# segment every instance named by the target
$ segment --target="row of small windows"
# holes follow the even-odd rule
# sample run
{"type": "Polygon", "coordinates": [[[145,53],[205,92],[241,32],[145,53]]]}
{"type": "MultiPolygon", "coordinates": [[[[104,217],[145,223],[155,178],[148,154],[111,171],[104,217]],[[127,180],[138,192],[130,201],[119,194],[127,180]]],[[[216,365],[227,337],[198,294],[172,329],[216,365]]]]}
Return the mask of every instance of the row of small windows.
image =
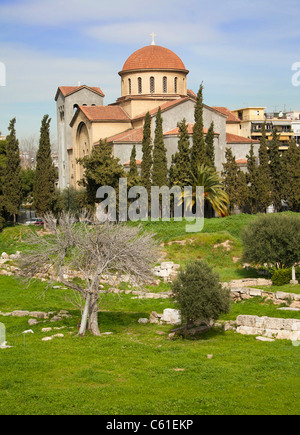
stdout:
{"type": "MultiPolygon", "coordinates": [[[[155,93],[155,79],[154,77],[150,77],[150,93],[155,93]]],[[[167,93],[167,88],[168,88],[167,84],[168,80],[166,76],[164,76],[163,79],[162,88],[163,86],[163,93],[167,93]]],[[[140,77],[138,77],[138,93],[141,94],[142,94],[142,78],[140,77]]],[[[178,91],[178,79],[176,76],[174,79],[174,93],[177,93],[178,91]]],[[[130,96],[132,92],[132,83],[131,79],[128,79],[128,89],[130,96]]]]}

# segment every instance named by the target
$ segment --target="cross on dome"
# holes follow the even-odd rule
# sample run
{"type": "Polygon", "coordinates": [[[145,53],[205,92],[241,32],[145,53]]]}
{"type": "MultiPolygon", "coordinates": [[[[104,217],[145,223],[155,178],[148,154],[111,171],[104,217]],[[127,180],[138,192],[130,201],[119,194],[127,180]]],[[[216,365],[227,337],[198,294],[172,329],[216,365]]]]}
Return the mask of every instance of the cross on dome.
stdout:
{"type": "Polygon", "coordinates": [[[152,37],[152,41],[151,45],[156,45],[155,42],[154,38],[156,38],[154,37],[158,35],[154,34],[154,32],[153,32],[149,35],[152,37]]]}

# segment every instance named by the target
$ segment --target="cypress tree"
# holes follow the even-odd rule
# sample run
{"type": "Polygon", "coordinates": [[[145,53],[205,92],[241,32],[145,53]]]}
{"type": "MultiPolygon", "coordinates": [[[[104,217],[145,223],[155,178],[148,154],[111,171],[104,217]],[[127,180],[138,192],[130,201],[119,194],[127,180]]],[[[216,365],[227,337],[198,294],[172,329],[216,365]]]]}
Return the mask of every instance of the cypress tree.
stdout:
{"type": "Polygon", "coordinates": [[[3,220],[4,222],[3,215],[3,193],[4,179],[6,163],[6,157],[7,141],[5,140],[1,140],[0,143],[0,229],[1,231],[3,220]]]}
{"type": "Polygon", "coordinates": [[[236,205],[238,200],[237,189],[238,172],[239,170],[235,157],[232,152],[231,148],[226,148],[225,153],[225,157],[226,161],[223,165],[223,170],[221,174],[223,179],[224,190],[227,194],[229,198],[229,212],[232,212],[234,210],[234,206],[236,205]]]}
{"type": "Polygon", "coordinates": [[[236,204],[239,208],[241,211],[242,209],[243,213],[248,205],[249,194],[249,191],[247,183],[246,175],[243,171],[239,170],[238,170],[236,182],[236,204]]]}
{"type": "Polygon", "coordinates": [[[22,200],[22,185],[20,175],[21,168],[20,159],[19,141],[16,137],[16,133],[15,126],[16,120],[14,117],[10,122],[8,129],[10,133],[7,137],[6,161],[4,173],[3,196],[3,205],[5,210],[8,214],[13,216],[14,224],[16,221],[16,216],[18,215],[22,200]]]}
{"type": "Polygon", "coordinates": [[[281,204],[282,198],[282,193],[283,195],[282,189],[284,173],[283,172],[283,162],[280,153],[279,149],[280,143],[276,127],[273,131],[272,139],[269,144],[270,154],[270,162],[271,184],[271,199],[276,211],[280,211],[282,203],[281,204]]]}
{"type": "Polygon", "coordinates": [[[35,179],[33,191],[33,204],[37,214],[42,215],[52,210],[52,207],[54,198],[56,174],[55,171],[51,156],[50,131],[50,125],[51,119],[49,115],[45,115],[42,120],[40,132],[39,146],[36,159],[37,164],[36,165],[35,179]]]}
{"type": "Polygon", "coordinates": [[[284,159],[284,168],[285,176],[283,188],[283,194],[284,198],[288,201],[289,206],[291,210],[296,212],[300,212],[300,150],[296,143],[294,137],[290,142],[289,147],[285,154],[284,159]]]}
{"type": "Polygon", "coordinates": [[[141,180],[139,174],[136,161],[136,148],[134,144],[131,152],[128,179],[128,186],[129,188],[141,184],[141,180]]]}
{"type": "Polygon", "coordinates": [[[152,157],[151,131],[151,118],[149,112],[146,115],[143,130],[142,152],[141,175],[141,182],[143,186],[147,189],[149,196],[151,189],[151,170],[153,162],[152,157]]]}
{"type": "Polygon", "coordinates": [[[168,184],[168,171],[166,150],[164,142],[163,134],[162,121],[161,111],[160,107],[159,107],[156,119],[155,133],[153,153],[152,182],[154,186],[160,186],[158,187],[164,186],[168,184]]]}
{"type": "Polygon", "coordinates": [[[209,128],[205,138],[206,150],[206,164],[216,170],[215,163],[215,156],[214,137],[214,123],[212,122],[209,128]]]}
{"type": "Polygon", "coordinates": [[[259,161],[257,181],[257,187],[258,203],[259,211],[265,213],[267,208],[269,207],[271,202],[270,198],[271,186],[269,162],[268,149],[267,139],[266,132],[266,123],[264,122],[262,129],[262,135],[260,139],[259,156],[259,161]]]}
{"type": "Polygon", "coordinates": [[[84,175],[82,180],[78,184],[86,188],[86,202],[90,210],[94,208],[96,201],[96,193],[98,188],[102,186],[112,186],[118,193],[119,189],[119,178],[125,178],[126,176],[123,166],[119,164],[119,159],[115,158],[112,153],[112,148],[110,144],[108,144],[106,140],[100,140],[99,146],[93,148],[91,153],[76,161],[84,167],[84,175]]]}
{"type": "Polygon", "coordinates": [[[178,151],[172,157],[172,164],[170,170],[170,186],[177,184],[182,188],[189,183],[191,177],[190,170],[191,172],[190,149],[190,141],[188,131],[188,127],[184,118],[181,122],[178,122],[177,126],[179,129],[178,151]]]}
{"type": "Polygon", "coordinates": [[[253,143],[251,143],[250,150],[249,154],[246,156],[247,160],[247,172],[246,177],[248,188],[248,197],[250,212],[251,214],[255,214],[257,211],[258,198],[257,191],[257,184],[258,178],[257,180],[258,175],[256,161],[256,156],[255,158],[253,143]]]}
{"type": "Polygon", "coordinates": [[[197,167],[202,165],[206,163],[206,154],[204,134],[203,129],[204,129],[203,118],[203,84],[201,84],[197,96],[195,107],[194,117],[195,121],[193,132],[193,144],[191,150],[191,165],[192,173],[195,174],[197,173],[197,167]]]}

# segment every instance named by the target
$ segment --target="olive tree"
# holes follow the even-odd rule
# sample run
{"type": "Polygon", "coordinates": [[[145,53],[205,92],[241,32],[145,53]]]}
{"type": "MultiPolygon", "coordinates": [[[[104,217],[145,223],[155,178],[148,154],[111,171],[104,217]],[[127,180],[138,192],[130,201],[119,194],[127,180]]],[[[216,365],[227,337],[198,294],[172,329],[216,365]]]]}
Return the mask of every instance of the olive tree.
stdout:
{"type": "Polygon", "coordinates": [[[185,269],[180,270],[178,276],[172,285],[172,291],[180,307],[182,317],[186,324],[185,329],[186,336],[188,328],[196,323],[205,323],[209,328],[213,322],[217,320],[220,314],[229,312],[231,304],[230,292],[227,288],[223,288],[219,281],[219,277],[217,273],[213,272],[211,268],[205,261],[195,260],[188,262],[185,269]]]}
{"type": "Polygon", "coordinates": [[[38,273],[52,271],[65,286],[79,293],[84,301],[84,306],[79,335],[84,335],[87,329],[94,335],[100,335],[98,323],[98,303],[100,296],[100,281],[104,274],[113,273],[124,273],[130,275],[136,284],[140,284],[152,278],[151,266],[156,263],[158,256],[158,246],[153,234],[149,232],[142,232],[140,227],[133,227],[123,224],[116,224],[108,221],[103,223],[92,223],[89,216],[82,216],[80,223],[73,215],[64,213],[57,222],[51,213],[44,217],[45,224],[49,234],[43,237],[32,230],[27,240],[30,248],[22,254],[21,265],[27,276],[33,277],[38,273]],[[65,271],[78,271],[81,279],[74,282],[65,271]]]}
{"type": "Polygon", "coordinates": [[[286,213],[261,215],[245,228],[242,235],[243,249],[243,260],[254,265],[266,265],[270,268],[284,269],[289,268],[300,261],[300,216],[296,214],[286,213]]]}

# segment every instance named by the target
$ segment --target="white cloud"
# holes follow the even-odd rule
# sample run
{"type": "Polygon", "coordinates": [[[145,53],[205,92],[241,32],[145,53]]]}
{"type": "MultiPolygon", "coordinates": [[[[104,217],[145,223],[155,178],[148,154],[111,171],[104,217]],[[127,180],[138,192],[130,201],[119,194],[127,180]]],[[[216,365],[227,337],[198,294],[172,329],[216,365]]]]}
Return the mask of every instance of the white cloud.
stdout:
{"type": "Polygon", "coordinates": [[[1,103],[15,102],[22,103],[27,101],[34,102],[53,100],[58,86],[63,85],[77,85],[79,81],[90,86],[99,86],[106,95],[110,92],[116,94],[120,86],[117,71],[117,64],[99,59],[84,60],[79,58],[70,58],[51,55],[43,52],[32,50],[25,46],[17,44],[9,44],[0,47],[0,59],[6,65],[7,77],[7,84],[5,88],[1,88],[1,103]]]}
{"type": "Polygon", "coordinates": [[[162,16],[167,13],[170,18],[183,6],[181,0],[151,0],[151,2],[143,0],[129,0],[126,2],[123,0],[100,1],[90,0],[81,1],[83,0],[47,0],[47,2],[38,0],[20,0],[16,2],[12,2],[0,5],[0,15],[3,20],[16,21],[24,23],[40,25],[58,25],[78,22],[91,21],[98,22],[115,19],[132,19],[132,17],[140,17],[145,16],[149,17],[162,16]]]}

